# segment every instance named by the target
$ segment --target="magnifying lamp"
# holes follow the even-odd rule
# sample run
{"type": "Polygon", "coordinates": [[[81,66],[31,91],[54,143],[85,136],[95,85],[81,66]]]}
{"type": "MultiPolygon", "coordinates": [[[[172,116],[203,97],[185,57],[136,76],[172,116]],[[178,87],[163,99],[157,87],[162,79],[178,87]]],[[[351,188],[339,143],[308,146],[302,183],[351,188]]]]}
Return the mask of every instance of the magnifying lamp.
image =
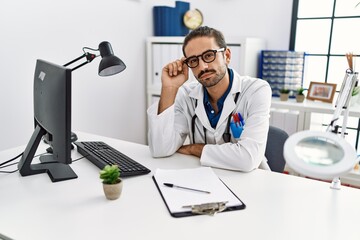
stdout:
{"type": "Polygon", "coordinates": [[[336,104],[336,108],[331,122],[326,132],[314,131],[307,130],[296,133],[290,136],[285,143],[284,148],[284,157],[289,167],[293,169],[299,173],[309,177],[327,180],[333,180],[331,184],[331,188],[340,189],[341,183],[339,177],[350,171],[355,166],[357,159],[357,155],[355,150],[344,138],[349,110],[348,105],[351,94],[354,87],[357,82],[357,77],[358,73],[353,73],[353,70],[347,70],[336,104]],[[335,124],[339,117],[344,109],[344,114],[341,136],[337,131],[339,127],[335,124]]]}
{"type": "Polygon", "coordinates": [[[336,177],[338,177],[350,171],[354,166],[357,160],[355,149],[343,138],[331,132],[321,132],[307,130],[309,131],[305,131],[299,132],[293,135],[285,142],[284,149],[284,157],[289,166],[293,169],[304,175],[314,178],[318,178],[326,180],[331,180],[336,177]]]}

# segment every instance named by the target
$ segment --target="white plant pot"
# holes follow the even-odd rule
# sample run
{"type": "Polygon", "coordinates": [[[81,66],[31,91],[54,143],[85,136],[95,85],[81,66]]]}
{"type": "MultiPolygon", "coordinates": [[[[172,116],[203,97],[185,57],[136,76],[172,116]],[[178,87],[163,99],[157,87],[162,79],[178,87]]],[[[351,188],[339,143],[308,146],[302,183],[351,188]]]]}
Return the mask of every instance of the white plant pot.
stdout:
{"type": "Polygon", "coordinates": [[[120,178],[120,182],[119,182],[115,184],[104,184],[103,182],[103,190],[105,195],[107,199],[112,200],[118,199],[120,197],[122,190],[123,186],[123,182],[120,178]]]}

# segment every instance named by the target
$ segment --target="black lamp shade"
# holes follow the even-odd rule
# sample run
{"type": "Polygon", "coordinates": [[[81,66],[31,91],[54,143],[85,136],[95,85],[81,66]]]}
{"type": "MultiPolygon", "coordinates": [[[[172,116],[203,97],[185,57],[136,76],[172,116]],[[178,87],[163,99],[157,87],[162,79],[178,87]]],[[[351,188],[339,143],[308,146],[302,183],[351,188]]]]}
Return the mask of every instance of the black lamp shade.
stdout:
{"type": "Polygon", "coordinates": [[[99,49],[102,59],[99,65],[99,69],[98,74],[101,76],[109,76],[122,72],[126,67],[126,66],[123,61],[114,55],[112,48],[109,42],[104,41],[99,44],[99,49]]]}

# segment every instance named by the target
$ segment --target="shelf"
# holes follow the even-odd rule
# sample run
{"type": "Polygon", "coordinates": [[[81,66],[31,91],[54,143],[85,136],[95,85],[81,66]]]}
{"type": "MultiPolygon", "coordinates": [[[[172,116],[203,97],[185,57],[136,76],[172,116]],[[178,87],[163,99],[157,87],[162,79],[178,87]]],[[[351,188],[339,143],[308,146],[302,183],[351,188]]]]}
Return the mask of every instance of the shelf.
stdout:
{"type": "Polygon", "coordinates": [[[290,90],[291,97],[294,97],[294,92],[302,86],[304,67],[305,52],[286,51],[264,50],[261,52],[259,78],[266,80],[270,84],[272,91],[273,96],[280,96],[280,89],[286,89],[290,90]]]}

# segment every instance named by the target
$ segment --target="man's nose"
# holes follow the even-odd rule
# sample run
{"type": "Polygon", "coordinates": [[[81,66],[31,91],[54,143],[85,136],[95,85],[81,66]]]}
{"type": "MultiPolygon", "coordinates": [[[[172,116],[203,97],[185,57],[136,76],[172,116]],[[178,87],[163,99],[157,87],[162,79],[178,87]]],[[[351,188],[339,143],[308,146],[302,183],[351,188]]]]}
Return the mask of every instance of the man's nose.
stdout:
{"type": "Polygon", "coordinates": [[[206,68],[208,68],[208,63],[207,63],[200,57],[198,58],[199,62],[199,66],[201,69],[206,68]]]}

